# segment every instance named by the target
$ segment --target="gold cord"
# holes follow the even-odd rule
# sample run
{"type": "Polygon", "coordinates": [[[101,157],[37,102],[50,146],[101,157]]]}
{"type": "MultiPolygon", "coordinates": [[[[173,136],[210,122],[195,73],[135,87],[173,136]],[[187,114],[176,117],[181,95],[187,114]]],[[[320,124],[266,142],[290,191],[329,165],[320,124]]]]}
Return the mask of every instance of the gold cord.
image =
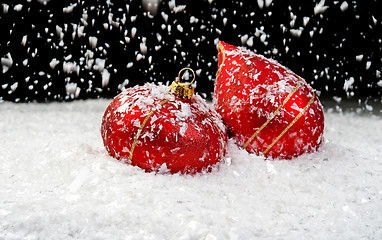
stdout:
{"type": "Polygon", "coordinates": [[[217,74],[216,78],[217,80],[220,75],[223,67],[223,65],[225,61],[225,50],[224,46],[220,43],[219,42],[218,47],[222,52],[223,59],[222,60],[221,65],[219,69],[217,74]]]}
{"type": "Polygon", "coordinates": [[[196,77],[195,72],[190,68],[186,67],[182,69],[181,69],[178,74],[178,81],[180,82],[181,80],[180,75],[182,71],[189,70],[191,71],[193,75],[193,80],[187,85],[191,85],[195,80],[195,75],[196,77]]]}
{"type": "Polygon", "coordinates": [[[141,133],[146,123],[149,119],[154,113],[158,108],[169,101],[169,99],[165,99],[152,109],[151,111],[146,117],[142,123],[138,131],[137,132],[132,145],[130,152],[129,159],[132,160],[133,152],[135,148],[137,140],[141,133]]]}
{"type": "Polygon", "coordinates": [[[294,119],[281,133],[272,143],[272,144],[268,146],[268,148],[263,152],[264,156],[274,145],[290,128],[294,125],[297,121],[306,111],[310,106],[314,100],[315,99],[315,95],[313,92],[313,95],[308,103],[304,108],[294,119]]]}
{"type": "Polygon", "coordinates": [[[273,118],[279,113],[281,108],[287,103],[292,96],[298,89],[300,86],[300,84],[298,84],[293,90],[292,92],[288,94],[288,95],[284,100],[282,104],[275,110],[270,118],[254,133],[245,144],[244,147],[244,149],[250,144],[253,139],[257,136],[260,131],[264,129],[273,118]]]}

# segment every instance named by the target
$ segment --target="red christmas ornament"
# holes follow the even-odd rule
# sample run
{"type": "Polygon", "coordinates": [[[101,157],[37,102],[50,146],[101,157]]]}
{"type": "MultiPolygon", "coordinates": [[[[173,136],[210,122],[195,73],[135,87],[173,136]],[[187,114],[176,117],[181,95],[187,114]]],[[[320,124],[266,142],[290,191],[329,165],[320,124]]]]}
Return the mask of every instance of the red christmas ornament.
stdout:
{"type": "Polygon", "coordinates": [[[262,154],[266,157],[289,159],[305,153],[317,150],[322,141],[324,126],[324,117],[321,103],[310,86],[300,77],[275,61],[256,54],[244,48],[230,45],[220,41],[218,46],[219,50],[219,64],[214,94],[214,105],[217,112],[221,114],[224,122],[238,145],[244,148],[251,153],[262,154]]]}
{"type": "Polygon", "coordinates": [[[209,171],[211,167],[222,159],[226,151],[227,136],[225,127],[219,115],[209,107],[205,101],[197,94],[193,95],[193,89],[191,85],[195,78],[195,74],[192,82],[187,84],[181,83],[179,78],[169,87],[161,85],[147,84],[126,89],[111,102],[104,114],[101,129],[101,133],[105,147],[110,155],[131,165],[138,166],[148,172],[194,173],[204,171],[209,171]]]}

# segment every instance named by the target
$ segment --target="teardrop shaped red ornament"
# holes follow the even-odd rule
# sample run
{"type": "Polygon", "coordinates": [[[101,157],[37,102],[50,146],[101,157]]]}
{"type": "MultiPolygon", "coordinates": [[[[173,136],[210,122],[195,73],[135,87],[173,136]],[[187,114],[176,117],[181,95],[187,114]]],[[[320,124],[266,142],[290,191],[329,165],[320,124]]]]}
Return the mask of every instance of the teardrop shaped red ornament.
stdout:
{"type": "Polygon", "coordinates": [[[216,111],[220,113],[231,134],[239,146],[244,148],[249,152],[273,158],[288,159],[317,150],[323,140],[324,122],[323,108],[313,89],[300,77],[274,60],[266,58],[242,47],[236,47],[220,41],[219,46],[219,62],[214,94],[214,104],[216,111]]]}

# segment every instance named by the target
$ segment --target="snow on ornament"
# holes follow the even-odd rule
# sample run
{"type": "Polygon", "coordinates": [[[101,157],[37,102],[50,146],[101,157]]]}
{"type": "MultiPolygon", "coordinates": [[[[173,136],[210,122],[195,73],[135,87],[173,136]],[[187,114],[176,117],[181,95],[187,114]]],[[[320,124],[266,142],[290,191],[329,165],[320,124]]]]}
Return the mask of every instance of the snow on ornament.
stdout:
{"type": "Polygon", "coordinates": [[[219,162],[225,156],[227,139],[227,130],[219,115],[209,107],[205,100],[198,95],[193,93],[194,89],[191,84],[195,79],[195,74],[190,68],[184,68],[179,72],[178,79],[173,82],[170,87],[148,83],[144,85],[126,89],[113,100],[105,111],[102,122],[101,133],[106,150],[111,156],[134,166],[138,166],[148,172],[171,173],[192,173],[210,171],[213,165],[219,162]],[[194,77],[191,83],[182,83],[180,77],[181,71],[191,70],[194,77]]]}
{"type": "Polygon", "coordinates": [[[219,62],[214,94],[214,105],[217,112],[221,114],[224,122],[238,145],[251,153],[255,153],[269,158],[290,159],[307,152],[312,152],[318,149],[323,139],[324,119],[322,106],[313,89],[300,77],[275,61],[256,54],[242,47],[236,47],[220,41],[218,45],[219,53],[219,62]]]}

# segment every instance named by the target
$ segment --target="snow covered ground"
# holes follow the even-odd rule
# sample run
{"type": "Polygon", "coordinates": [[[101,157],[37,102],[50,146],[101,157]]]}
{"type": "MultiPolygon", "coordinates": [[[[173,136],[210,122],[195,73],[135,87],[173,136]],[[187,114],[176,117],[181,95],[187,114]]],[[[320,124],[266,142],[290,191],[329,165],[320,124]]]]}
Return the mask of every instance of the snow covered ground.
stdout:
{"type": "Polygon", "coordinates": [[[325,112],[325,142],[319,152],[302,156],[291,161],[267,161],[239,149],[230,141],[227,162],[218,166],[212,173],[194,176],[164,175],[145,173],[138,168],[123,164],[109,157],[104,149],[99,130],[103,113],[110,100],[89,100],[67,103],[33,104],[17,104],[5,102],[0,104],[0,226],[0,239],[209,239],[382,239],[382,121],[381,116],[325,112]]]}

